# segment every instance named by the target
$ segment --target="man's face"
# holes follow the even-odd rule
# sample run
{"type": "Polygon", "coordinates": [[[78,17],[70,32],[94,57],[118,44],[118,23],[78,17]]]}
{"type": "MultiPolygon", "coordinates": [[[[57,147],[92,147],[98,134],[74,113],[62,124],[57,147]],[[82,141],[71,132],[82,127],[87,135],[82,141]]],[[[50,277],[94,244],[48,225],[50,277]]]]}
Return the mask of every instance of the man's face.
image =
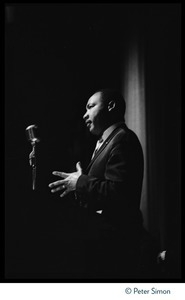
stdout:
{"type": "Polygon", "coordinates": [[[86,112],[84,116],[83,117],[90,132],[95,135],[100,136],[103,132],[105,130],[108,116],[108,111],[107,106],[103,103],[100,92],[99,92],[90,97],[90,98],[87,103],[86,108],[86,112]]]}

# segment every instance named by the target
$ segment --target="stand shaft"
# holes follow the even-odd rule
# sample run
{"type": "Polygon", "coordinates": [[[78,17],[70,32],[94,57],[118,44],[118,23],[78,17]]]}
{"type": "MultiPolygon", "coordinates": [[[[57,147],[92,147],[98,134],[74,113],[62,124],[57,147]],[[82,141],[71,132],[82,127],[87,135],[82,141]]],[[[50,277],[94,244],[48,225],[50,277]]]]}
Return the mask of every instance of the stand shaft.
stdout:
{"type": "Polygon", "coordinates": [[[32,189],[35,190],[36,188],[36,166],[32,168],[32,189]]]}

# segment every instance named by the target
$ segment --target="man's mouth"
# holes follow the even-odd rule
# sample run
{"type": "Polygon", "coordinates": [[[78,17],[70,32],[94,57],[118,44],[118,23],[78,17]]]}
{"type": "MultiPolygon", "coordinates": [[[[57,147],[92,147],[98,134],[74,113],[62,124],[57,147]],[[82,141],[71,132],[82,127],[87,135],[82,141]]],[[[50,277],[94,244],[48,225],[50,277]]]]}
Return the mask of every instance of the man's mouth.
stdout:
{"type": "Polygon", "coordinates": [[[87,127],[90,127],[92,123],[91,121],[87,121],[86,124],[87,127]]]}

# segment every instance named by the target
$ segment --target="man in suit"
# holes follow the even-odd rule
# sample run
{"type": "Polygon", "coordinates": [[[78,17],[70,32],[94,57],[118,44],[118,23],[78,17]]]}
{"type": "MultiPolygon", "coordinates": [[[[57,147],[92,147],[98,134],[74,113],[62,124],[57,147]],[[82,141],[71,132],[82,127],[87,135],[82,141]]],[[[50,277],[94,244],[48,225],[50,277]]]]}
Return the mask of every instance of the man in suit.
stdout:
{"type": "Polygon", "coordinates": [[[136,274],[139,255],[139,243],[142,230],[142,216],[140,210],[140,200],[142,187],[143,173],[143,154],[141,145],[135,133],[129,129],[124,122],[125,106],[125,102],[122,96],[118,91],[111,89],[106,89],[98,91],[89,98],[86,107],[86,112],[83,118],[90,132],[97,136],[97,145],[86,171],[83,172],[79,161],[76,166],[76,172],[69,173],[54,171],[53,174],[63,178],[50,184],[51,192],[55,192],[62,191],[61,198],[73,190],[80,207],[85,211],[86,219],[84,226],[88,237],[87,250],[87,264],[90,277],[111,278],[136,278],[136,274]]]}

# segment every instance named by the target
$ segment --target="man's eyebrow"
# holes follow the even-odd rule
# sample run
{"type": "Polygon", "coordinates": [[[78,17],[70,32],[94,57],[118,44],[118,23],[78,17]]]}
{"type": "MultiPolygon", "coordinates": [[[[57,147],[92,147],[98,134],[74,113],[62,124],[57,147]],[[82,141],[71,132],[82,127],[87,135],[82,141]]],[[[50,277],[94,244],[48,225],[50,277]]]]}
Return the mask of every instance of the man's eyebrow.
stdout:
{"type": "Polygon", "coordinates": [[[88,108],[92,105],[94,104],[92,103],[88,103],[86,106],[86,108],[88,108]]]}

